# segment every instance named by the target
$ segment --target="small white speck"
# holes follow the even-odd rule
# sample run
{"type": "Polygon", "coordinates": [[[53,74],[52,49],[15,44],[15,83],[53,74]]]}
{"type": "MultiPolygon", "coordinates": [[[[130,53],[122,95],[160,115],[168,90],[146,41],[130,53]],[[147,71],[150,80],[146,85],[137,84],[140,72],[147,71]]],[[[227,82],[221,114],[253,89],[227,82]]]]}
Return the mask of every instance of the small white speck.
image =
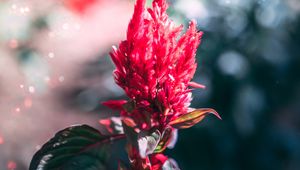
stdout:
{"type": "Polygon", "coordinates": [[[17,7],[17,6],[18,5],[14,4],[10,7],[15,10],[17,7]]]}
{"type": "Polygon", "coordinates": [[[49,52],[51,53],[48,53],[48,57],[50,58],[54,58],[54,56],[55,56],[53,52],[49,52]]]}
{"type": "Polygon", "coordinates": [[[29,7],[25,7],[24,10],[25,12],[29,12],[30,11],[29,7]]]}
{"type": "Polygon", "coordinates": [[[16,112],[20,112],[21,111],[19,107],[18,106],[15,110],[16,112]]]}
{"type": "Polygon", "coordinates": [[[53,143],[53,147],[56,147],[62,145],[60,144],[62,143],[58,142],[54,144],[53,143]]]}
{"type": "Polygon", "coordinates": [[[29,90],[30,93],[34,93],[35,92],[35,88],[33,86],[29,86],[28,90],[29,90]]]}
{"type": "Polygon", "coordinates": [[[21,6],[20,11],[21,13],[25,13],[25,9],[22,7],[21,6]]]}
{"type": "Polygon", "coordinates": [[[64,30],[70,29],[69,28],[69,24],[68,23],[64,23],[62,27],[64,30]]]}
{"type": "Polygon", "coordinates": [[[24,85],[22,84],[20,84],[20,88],[23,89],[24,87],[24,85]]]}
{"type": "Polygon", "coordinates": [[[173,81],[176,79],[170,74],[168,74],[169,78],[173,81]]]}

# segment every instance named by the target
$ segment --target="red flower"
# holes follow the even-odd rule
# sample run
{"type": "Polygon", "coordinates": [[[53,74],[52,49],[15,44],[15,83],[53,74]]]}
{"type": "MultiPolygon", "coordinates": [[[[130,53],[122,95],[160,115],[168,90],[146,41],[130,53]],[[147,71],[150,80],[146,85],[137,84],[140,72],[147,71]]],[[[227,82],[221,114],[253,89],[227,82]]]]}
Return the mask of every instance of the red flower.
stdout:
{"type": "MultiPolygon", "coordinates": [[[[208,113],[212,113],[220,118],[217,112],[210,108],[195,109],[189,108],[192,97],[190,86],[197,88],[204,88],[204,86],[191,81],[194,75],[197,65],[195,59],[196,50],[200,43],[202,32],[197,31],[195,21],[191,21],[185,34],[179,37],[180,34],[183,29],[182,25],[177,27],[168,17],[166,11],[168,6],[165,0],[153,0],[152,8],[145,9],[145,0],[137,0],[135,7],[133,16],[129,24],[127,34],[127,39],[123,41],[119,44],[119,48],[113,47],[113,51],[110,54],[112,59],[116,66],[114,73],[115,82],[125,91],[130,100],[110,101],[103,103],[113,109],[121,110],[121,119],[124,131],[128,140],[127,149],[132,169],[147,169],[151,170],[168,169],[178,169],[176,163],[172,160],[161,154],[167,147],[172,147],[176,141],[176,129],[188,128],[203,120],[208,113]]],[[[101,123],[106,125],[108,130],[113,131],[110,129],[111,121],[101,123]]]]}
{"type": "MultiPolygon", "coordinates": [[[[119,45],[119,48],[113,47],[113,51],[110,54],[112,59],[116,66],[114,73],[115,80],[118,85],[123,88],[127,95],[131,99],[135,109],[132,110],[131,117],[141,126],[145,128],[157,125],[165,125],[172,120],[188,112],[191,100],[191,89],[187,88],[190,84],[194,87],[204,87],[191,81],[194,75],[197,66],[195,59],[196,50],[200,42],[202,32],[197,31],[195,21],[191,21],[187,32],[178,39],[178,37],[183,28],[183,25],[177,27],[168,17],[166,11],[168,6],[165,0],[154,0],[152,4],[153,8],[145,9],[145,0],[137,0],[133,16],[129,24],[127,34],[127,40],[122,41],[119,45]],[[151,121],[144,122],[150,116],[146,115],[150,113],[151,121]]],[[[127,116],[128,110],[122,113],[127,116]]]]}
{"type": "Polygon", "coordinates": [[[84,13],[89,7],[97,2],[97,0],[64,0],[65,5],[69,8],[75,12],[79,14],[84,14],[84,13]]]}

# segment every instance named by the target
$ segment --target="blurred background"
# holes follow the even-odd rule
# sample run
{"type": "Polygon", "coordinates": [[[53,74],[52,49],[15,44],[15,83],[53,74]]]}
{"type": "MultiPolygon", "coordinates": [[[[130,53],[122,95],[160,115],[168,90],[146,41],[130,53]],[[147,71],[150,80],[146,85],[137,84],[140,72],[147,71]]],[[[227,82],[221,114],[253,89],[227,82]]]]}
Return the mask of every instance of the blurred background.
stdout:
{"type": "MultiPolygon", "coordinates": [[[[206,89],[193,91],[192,108],[209,107],[216,109],[222,117],[221,121],[212,116],[207,117],[203,122],[189,129],[180,131],[178,141],[175,148],[166,152],[169,156],[175,158],[182,170],[300,170],[300,164],[300,0],[170,0],[169,15],[177,23],[186,25],[190,19],[196,19],[200,30],[204,31],[204,37],[197,53],[198,68],[194,81],[207,85],[206,89]]],[[[56,131],[73,124],[85,123],[99,128],[98,120],[113,113],[99,103],[109,99],[125,99],[123,91],[114,84],[112,74],[113,66],[108,56],[111,46],[124,39],[128,23],[133,11],[134,0],[50,0],[46,1],[34,0],[0,0],[0,170],[26,170],[33,155],[56,131]]]]}

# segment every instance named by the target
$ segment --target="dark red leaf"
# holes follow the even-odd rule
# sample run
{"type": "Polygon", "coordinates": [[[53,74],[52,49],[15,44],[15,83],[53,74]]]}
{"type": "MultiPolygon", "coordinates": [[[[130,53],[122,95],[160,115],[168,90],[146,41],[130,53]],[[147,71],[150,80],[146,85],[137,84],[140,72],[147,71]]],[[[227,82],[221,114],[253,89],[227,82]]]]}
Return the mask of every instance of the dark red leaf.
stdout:
{"type": "Polygon", "coordinates": [[[170,125],[175,128],[179,129],[183,129],[188,128],[196,124],[205,118],[205,116],[211,113],[212,114],[213,114],[220,119],[222,119],[221,118],[217,112],[213,109],[209,108],[200,108],[202,109],[197,109],[193,111],[183,115],[170,122],[169,125],[170,125]]]}
{"type": "Polygon", "coordinates": [[[124,133],[122,125],[122,122],[120,117],[110,117],[112,118],[105,119],[101,119],[99,120],[100,126],[101,124],[104,128],[105,132],[102,133],[107,134],[122,134],[124,133]]]}

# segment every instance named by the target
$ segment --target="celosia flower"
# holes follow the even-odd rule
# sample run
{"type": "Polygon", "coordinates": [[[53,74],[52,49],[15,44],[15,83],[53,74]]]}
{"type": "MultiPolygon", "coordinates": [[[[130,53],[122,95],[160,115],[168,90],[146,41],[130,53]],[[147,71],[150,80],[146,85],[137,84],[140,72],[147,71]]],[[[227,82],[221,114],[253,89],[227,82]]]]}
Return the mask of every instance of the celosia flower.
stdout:
{"type": "MultiPolygon", "coordinates": [[[[182,25],[177,27],[168,17],[166,11],[168,6],[165,0],[154,0],[152,4],[153,8],[145,9],[145,0],[137,0],[133,16],[129,24],[127,34],[127,39],[123,41],[119,44],[119,48],[113,47],[113,51],[110,54],[112,59],[116,66],[114,73],[116,83],[122,88],[131,100],[131,110],[126,109],[122,112],[122,116],[129,116],[128,111],[130,115],[142,129],[147,129],[154,126],[164,126],[178,117],[188,112],[191,100],[191,90],[189,86],[204,88],[204,86],[190,81],[194,75],[197,65],[195,61],[196,50],[200,42],[202,32],[197,31],[195,21],[191,21],[185,34],[180,37],[178,37],[183,29],[182,25]]],[[[117,104],[108,102],[105,105],[117,104]]]]}
{"type": "MultiPolygon", "coordinates": [[[[145,0],[137,0],[133,16],[128,27],[127,38],[119,44],[119,48],[114,47],[111,53],[111,57],[116,66],[114,73],[114,77],[117,84],[122,88],[130,99],[128,100],[110,101],[103,103],[110,107],[121,111],[121,116],[102,120],[98,122],[105,127],[108,134],[104,135],[91,127],[85,125],[70,127],[59,132],[36,153],[29,169],[56,167],[64,167],[68,168],[78,164],[81,167],[87,166],[100,167],[105,167],[106,159],[110,159],[106,152],[113,142],[122,138],[126,137],[127,141],[126,148],[128,155],[131,170],[164,170],[168,169],[179,170],[176,162],[172,159],[162,154],[166,147],[173,147],[177,138],[177,129],[191,127],[203,119],[208,113],[212,113],[219,117],[219,115],[212,109],[205,108],[199,109],[190,109],[191,95],[191,90],[189,86],[196,88],[203,88],[204,86],[190,81],[194,75],[196,68],[195,54],[201,38],[202,32],[197,31],[195,21],[191,21],[185,34],[180,37],[179,36],[184,26],[175,26],[166,13],[167,5],[166,0],[153,0],[152,8],[145,9],[145,0]],[[56,151],[63,150],[68,151],[67,155],[56,151]],[[86,158],[86,154],[90,154],[90,158],[86,158]],[[62,158],[62,161],[57,161],[58,158],[62,158]],[[85,157],[80,157],[81,152],[82,153],[85,157]],[[83,158],[87,161],[79,161],[83,158]],[[72,146],[76,144],[75,150],[72,146]],[[71,152],[68,148],[72,148],[71,152]],[[62,163],[66,160],[66,164],[62,163]]],[[[129,168],[120,159],[119,164],[119,170],[129,168]]]]}

